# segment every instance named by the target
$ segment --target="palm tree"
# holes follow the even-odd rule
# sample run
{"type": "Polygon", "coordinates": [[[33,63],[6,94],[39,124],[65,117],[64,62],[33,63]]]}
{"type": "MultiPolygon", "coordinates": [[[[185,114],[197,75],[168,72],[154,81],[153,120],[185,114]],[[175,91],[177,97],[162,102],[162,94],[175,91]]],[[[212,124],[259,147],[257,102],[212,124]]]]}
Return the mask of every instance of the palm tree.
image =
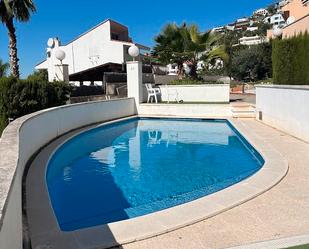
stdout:
{"type": "Polygon", "coordinates": [[[36,10],[35,6],[32,0],[0,0],[0,21],[6,26],[8,30],[9,42],[9,48],[10,66],[11,74],[15,77],[19,78],[19,70],[17,49],[16,28],[15,30],[14,20],[21,22],[26,22],[30,19],[31,13],[35,12],[36,10]]]}
{"type": "Polygon", "coordinates": [[[187,31],[183,33],[183,36],[186,44],[185,49],[187,53],[191,54],[190,58],[189,63],[191,67],[190,76],[193,78],[197,78],[197,63],[200,61],[205,61],[207,64],[213,60],[219,58],[225,60],[227,55],[226,56],[225,50],[223,45],[221,45],[222,41],[222,36],[218,34],[211,31],[204,32],[204,33],[200,32],[198,26],[192,25],[186,29],[187,31]]]}
{"type": "Polygon", "coordinates": [[[179,70],[179,78],[182,78],[183,72],[183,63],[187,63],[191,67],[190,74],[191,78],[197,78],[197,65],[198,61],[203,60],[209,61],[215,58],[224,57],[226,56],[225,51],[222,45],[218,45],[222,37],[209,31],[204,33],[200,32],[196,25],[187,26],[185,23],[178,27],[176,24],[168,24],[155,39],[156,44],[154,48],[154,55],[156,55],[161,63],[167,64],[172,63],[177,63],[179,70]]]}
{"type": "Polygon", "coordinates": [[[0,78],[5,76],[7,75],[7,71],[9,67],[9,64],[8,63],[4,63],[0,58],[0,78]]]}
{"type": "Polygon", "coordinates": [[[167,24],[163,29],[159,35],[155,39],[156,45],[154,48],[153,55],[157,57],[159,62],[165,64],[169,64],[173,63],[177,64],[178,68],[178,72],[179,78],[182,78],[184,70],[183,69],[183,64],[187,59],[184,54],[184,44],[183,37],[180,31],[185,28],[184,25],[181,27],[179,27],[175,24],[167,24]]]}

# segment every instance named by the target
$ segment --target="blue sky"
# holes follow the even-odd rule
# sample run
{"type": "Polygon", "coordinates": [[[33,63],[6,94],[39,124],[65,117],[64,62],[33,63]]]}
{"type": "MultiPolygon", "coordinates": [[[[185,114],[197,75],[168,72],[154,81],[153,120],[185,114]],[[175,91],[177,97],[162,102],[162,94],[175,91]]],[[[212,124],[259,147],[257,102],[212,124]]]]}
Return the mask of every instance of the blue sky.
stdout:
{"type": "MultiPolygon", "coordinates": [[[[266,6],[274,1],[271,0],[222,0],[218,1],[208,0],[194,0],[186,1],[182,0],[174,1],[160,0],[152,1],[138,0],[132,1],[116,0],[112,1],[98,0],[34,0],[37,7],[37,12],[32,17],[29,23],[17,25],[18,45],[22,77],[25,77],[33,71],[36,64],[45,58],[46,41],[50,37],[59,37],[64,44],[105,19],[110,18],[123,24],[129,27],[129,31],[132,38],[137,42],[145,45],[152,46],[154,36],[159,33],[162,27],[169,22],[175,22],[180,23],[184,21],[198,24],[202,30],[226,24],[244,16],[250,15],[255,9],[266,6]]],[[[6,61],[8,60],[7,51],[8,45],[7,32],[4,26],[0,24],[0,58],[6,61]]]]}

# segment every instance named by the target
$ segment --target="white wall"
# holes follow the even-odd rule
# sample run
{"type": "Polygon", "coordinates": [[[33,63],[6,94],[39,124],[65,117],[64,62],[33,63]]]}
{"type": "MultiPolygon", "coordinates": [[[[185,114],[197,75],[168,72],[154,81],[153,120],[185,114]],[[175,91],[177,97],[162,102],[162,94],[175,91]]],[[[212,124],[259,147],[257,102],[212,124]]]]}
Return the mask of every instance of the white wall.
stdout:
{"type": "Polygon", "coordinates": [[[162,96],[161,94],[162,101],[168,101],[168,97],[171,101],[175,101],[177,95],[179,100],[183,100],[185,102],[198,102],[221,103],[228,103],[230,99],[230,84],[206,84],[204,85],[167,85],[169,86],[164,85],[160,86],[162,96]]]}
{"type": "Polygon", "coordinates": [[[217,118],[232,117],[232,112],[229,104],[172,104],[142,104],[138,106],[138,114],[142,116],[158,116],[181,117],[188,117],[209,118],[217,118]]]}
{"type": "Polygon", "coordinates": [[[256,97],[257,119],[260,111],[262,112],[262,120],[263,122],[288,133],[299,138],[309,142],[309,86],[256,86],[256,97]]]}
{"type": "Polygon", "coordinates": [[[22,199],[21,195],[22,185],[22,178],[25,166],[31,156],[39,150],[43,146],[56,137],[73,129],[92,124],[137,114],[134,98],[116,100],[94,102],[71,105],[54,108],[31,114],[16,120],[7,127],[2,135],[0,143],[0,235],[0,249],[22,249],[22,199]]]}

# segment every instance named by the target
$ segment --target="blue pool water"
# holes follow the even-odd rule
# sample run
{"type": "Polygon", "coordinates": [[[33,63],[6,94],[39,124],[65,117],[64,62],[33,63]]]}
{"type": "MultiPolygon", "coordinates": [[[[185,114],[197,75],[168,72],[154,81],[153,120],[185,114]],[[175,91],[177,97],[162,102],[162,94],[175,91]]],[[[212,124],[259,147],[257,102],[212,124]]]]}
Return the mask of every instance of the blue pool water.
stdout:
{"type": "Polygon", "coordinates": [[[263,159],[245,139],[225,120],[214,120],[210,121],[198,120],[153,119],[131,119],[91,130],[74,137],[59,148],[49,162],[47,173],[47,182],[50,199],[60,227],[64,231],[71,231],[131,218],[157,211],[188,202],[223,189],[243,180],[258,171],[264,163],[263,159]]]}

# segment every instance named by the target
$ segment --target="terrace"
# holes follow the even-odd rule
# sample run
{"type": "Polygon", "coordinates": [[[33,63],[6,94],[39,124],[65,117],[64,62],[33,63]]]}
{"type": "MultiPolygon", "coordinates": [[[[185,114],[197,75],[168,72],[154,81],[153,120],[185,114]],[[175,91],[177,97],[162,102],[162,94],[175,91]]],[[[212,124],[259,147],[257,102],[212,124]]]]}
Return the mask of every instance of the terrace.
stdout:
{"type": "MultiPolygon", "coordinates": [[[[196,26],[167,26],[168,31],[186,33],[182,38],[194,49],[188,53],[187,48],[170,54],[166,43],[158,54],[170,55],[169,61],[176,59],[178,78],[170,82],[156,85],[153,66],[145,68],[140,51],[148,47],[133,44],[126,27],[111,20],[107,20],[82,35],[64,47],[58,39],[49,40],[47,60],[37,68],[48,68],[49,83],[28,79],[4,78],[0,80],[3,100],[0,107],[10,115],[15,112],[16,118],[4,129],[0,141],[0,248],[9,249],[32,248],[79,249],[110,248],[128,249],[149,248],[286,248],[309,243],[309,171],[309,110],[308,63],[299,68],[299,62],[307,62],[309,36],[305,33],[290,40],[283,40],[279,31],[271,46],[272,69],[259,67],[257,71],[252,62],[269,47],[259,44],[259,51],[246,46],[239,58],[247,54],[252,68],[235,73],[235,78],[256,80],[254,85],[222,82],[231,78],[218,76],[216,82],[199,76],[195,67],[200,60],[198,48],[203,47],[204,53],[223,52],[219,43],[212,47],[196,43],[214,35],[200,32],[196,26]],[[102,81],[102,86],[97,86],[101,94],[70,100],[83,103],[65,104],[69,83],[102,81]],[[257,82],[259,77],[267,81],[269,72],[273,75],[272,84],[257,82]],[[151,96],[160,101],[149,102],[151,96]],[[29,91],[31,96],[23,98],[29,91]]],[[[247,19],[238,19],[240,26],[249,24],[247,19]]],[[[211,75],[210,68],[201,68],[211,75]]]]}

